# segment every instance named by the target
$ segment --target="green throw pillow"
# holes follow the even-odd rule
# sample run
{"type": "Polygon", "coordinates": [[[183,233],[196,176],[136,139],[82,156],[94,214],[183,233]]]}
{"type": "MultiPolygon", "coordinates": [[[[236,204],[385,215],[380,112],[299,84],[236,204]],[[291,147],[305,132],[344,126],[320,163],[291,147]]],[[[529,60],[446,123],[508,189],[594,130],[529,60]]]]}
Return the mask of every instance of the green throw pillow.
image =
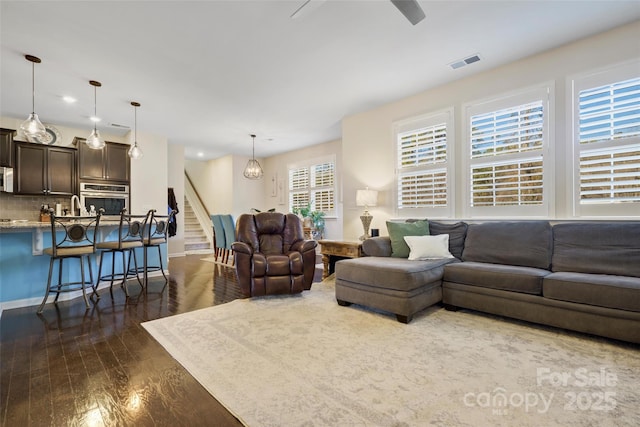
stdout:
{"type": "Polygon", "coordinates": [[[410,249],[404,239],[404,236],[418,236],[429,235],[429,226],[428,221],[421,220],[409,223],[405,222],[395,222],[387,221],[386,223],[388,232],[391,242],[392,253],[391,256],[394,257],[407,258],[410,253],[410,249]]]}

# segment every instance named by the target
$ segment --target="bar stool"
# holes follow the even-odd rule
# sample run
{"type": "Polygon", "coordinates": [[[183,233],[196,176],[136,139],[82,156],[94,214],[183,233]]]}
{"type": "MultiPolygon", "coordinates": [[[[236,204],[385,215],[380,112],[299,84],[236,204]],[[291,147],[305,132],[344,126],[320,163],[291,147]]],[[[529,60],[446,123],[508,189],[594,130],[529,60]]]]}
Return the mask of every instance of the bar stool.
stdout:
{"type": "Polygon", "coordinates": [[[98,242],[96,246],[101,252],[98,275],[98,279],[94,287],[94,293],[99,299],[99,295],[96,292],[99,282],[104,280],[110,282],[110,292],[113,298],[112,290],[114,282],[118,280],[122,280],[121,285],[124,290],[127,298],[129,295],[126,283],[129,277],[136,277],[141,287],[144,287],[137,274],[137,261],[135,253],[135,248],[143,247],[143,235],[144,225],[147,219],[147,215],[131,215],[126,213],[126,209],[122,209],[118,228],[118,240],[98,242]],[[103,262],[107,254],[111,254],[111,270],[110,274],[102,275],[103,262]],[[116,272],[116,254],[122,254],[122,272],[116,272]],[[133,257],[135,270],[130,270],[130,262],[133,257]]]}
{"type": "Polygon", "coordinates": [[[148,273],[159,270],[162,274],[165,280],[165,287],[168,279],[164,271],[161,248],[161,245],[167,243],[168,233],[168,224],[173,221],[176,214],[176,210],[172,210],[168,215],[157,215],[155,209],[150,209],[147,215],[147,221],[144,228],[143,247],[143,267],[135,269],[136,273],[143,273],[143,287],[147,290],[148,277],[148,273]],[[157,248],[159,257],[159,265],[149,265],[148,256],[148,249],[153,247],[157,248]]]}
{"type": "Polygon", "coordinates": [[[96,216],[84,217],[76,216],[56,217],[53,210],[49,211],[51,227],[52,246],[44,249],[44,253],[50,256],[50,263],[46,291],[42,302],[38,308],[37,313],[41,314],[51,291],[57,293],[53,303],[57,303],[60,293],[81,290],[86,308],[90,308],[86,292],[87,286],[93,289],[93,278],[90,255],[95,255],[97,231],[104,210],[100,209],[96,216]],[[73,270],[68,270],[69,281],[63,283],[63,265],[65,259],[78,259],[80,263],[80,281],[72,281],[73,270]],[[57,284],[52,285],[52,279],[55,261],[59,261],[58,276],[57,284]],[[86,280],[84,264],[86,260],[89,270],[89,281],[86,280]]]}

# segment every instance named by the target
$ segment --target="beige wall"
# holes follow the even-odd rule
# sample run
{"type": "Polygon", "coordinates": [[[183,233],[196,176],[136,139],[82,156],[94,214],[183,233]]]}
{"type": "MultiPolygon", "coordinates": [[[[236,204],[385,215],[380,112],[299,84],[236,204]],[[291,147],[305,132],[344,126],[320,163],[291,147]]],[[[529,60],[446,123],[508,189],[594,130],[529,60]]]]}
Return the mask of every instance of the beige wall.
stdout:
{"type": "MultiPolygon", "coordinates": [[[[567,169],[571,147],[569,142],[567,124],[567,108],[571,76],[634,59],[639,56],[640,21],[564,46],[423,92],[376,109],[347,117],[343,121],[342,150],[343,166],[342,173],[344,196],[344,239],[354,239],[363,232],[359,217],[362,209],[355,206],[355,191],[366,186],[380,191],[380,199],[377,207],[369,210],[373,217],[372,228],[380,228],[382,234],[386,234],[385,221],[394,217],[393,204],[395,173],[395,147],[393,137],[393,124],[400,120],[452,107],[455,109],[455,150],[460,151],[463,126],[462,105],[468,102],[499,95],[548,82],[555,88],[555,114],[553,118],[552,137],[556,145],[554,174],[556,183],[555,206],[557,218],[567,218],[570,212],[567,169]]],[[[455,217],[462,217],[461,180],[457,179],[455,186],[455,217]]],[[[455,169],[460,170],[459,159],[455,169]]]]}
{"type": "Polygon", "coordinates": [[[177,231],[175,236],[169,238],[168,245],[168,252],[169,256],[177,256],[184,255],[185,248],[184,223],[184,167],[184,147],[176,144],[170,144],[168,147],[168,162],[167,166],[168,174],[168,186],[174,189],[179,212],[177,216],[177,231]]]}

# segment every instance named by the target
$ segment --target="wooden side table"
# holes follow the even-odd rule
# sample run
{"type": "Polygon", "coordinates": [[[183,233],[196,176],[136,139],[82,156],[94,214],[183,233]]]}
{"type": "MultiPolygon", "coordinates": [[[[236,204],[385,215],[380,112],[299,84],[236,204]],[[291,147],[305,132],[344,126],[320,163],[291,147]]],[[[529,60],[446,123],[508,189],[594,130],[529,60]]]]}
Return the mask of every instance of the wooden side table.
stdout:
{"type": "Polygon", "coordinates": [[[335,271],[335,262],[341,259],[363,257],[362,245],[362,241],[348,241],[326,240],[319,240],[318,242],[321,246],[322,261],[324,265],[323,274],[323,280],[335,271]]]}

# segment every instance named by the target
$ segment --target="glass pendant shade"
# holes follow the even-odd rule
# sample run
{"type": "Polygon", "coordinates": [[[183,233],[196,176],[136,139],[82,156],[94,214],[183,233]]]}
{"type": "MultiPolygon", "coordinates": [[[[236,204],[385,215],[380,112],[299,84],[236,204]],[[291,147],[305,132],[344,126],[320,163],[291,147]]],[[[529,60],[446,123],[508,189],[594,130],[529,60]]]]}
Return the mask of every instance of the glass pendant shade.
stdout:
{"type": "Polygon", "coordinates": [[[244,171],[244,176],[249,179],[260,179],[263,175],[263,171],[258,161],[254,159],[250,159],[247,164],[244,171]]]}
{"type": "MultiPolygon", "coordinates": [[[[94,128],[90,135],[86,140],[86,145],[93,149],[103,149],[106,145],[104,140],[100,136],[99,132],[96,125],[94,123],[94,128]]],[[[101,83],[93,80],[88,82],[94,87],[94,117],[97,117],[97,87],[101,87],[101,83]]]]}
{"type": "Polygon", "coordinates": [[[254,180],[259,179],[263,176],[263,171],[259,163],[255,158],[255,137],[257,136],[252,134],[251,137],[252,137],[253,145],[252,159],[248,161],[243,174],[246,178],[254,180]]]}
{"type": "Polygon", "coordinates": [[[46,129],[44,125],[40,121],[37,114],[34,112],[32,112],[27,119],[21,124],[20,128],[24,133],[24,134],[33,138],[43,138],[46,134],[46,129]]]}
{"type": "Polygon", "coordinates": [[[26,60],[32,63],[32,112],[25,121],[21,124],[20,129],[28,136],[36,139],[46,137],[46,129],[39,119],[37,114],[35,112],[35,63],[41,63],[40,59],[31,55],[25,55],[26,60]]]}
{"type": "Polygon", "coordinates": [[[90,148],[95,149],[101,149],[105,147],[105,142],[100,136],[100,134],[98,130],[94,126],[94,129],[86,140],[86,143],[90,148]]]}
{"type": "Polygon", "coordinates": [[[140,149],[136,142],[132,145],[128,151],[128,154],[131,159],[136,160],[141,159],[144,155],[143,151],[140,149]]]}
{"type": "Polygon", "coordinates": [[[134,108],[134,143],[128,151],[128,155],[131,159],[136,160],[141,159],[144,154],[138,145],[137,140],[137,109],[141,104],[137,102],[131,102],[131,104],[134,108]]]}

